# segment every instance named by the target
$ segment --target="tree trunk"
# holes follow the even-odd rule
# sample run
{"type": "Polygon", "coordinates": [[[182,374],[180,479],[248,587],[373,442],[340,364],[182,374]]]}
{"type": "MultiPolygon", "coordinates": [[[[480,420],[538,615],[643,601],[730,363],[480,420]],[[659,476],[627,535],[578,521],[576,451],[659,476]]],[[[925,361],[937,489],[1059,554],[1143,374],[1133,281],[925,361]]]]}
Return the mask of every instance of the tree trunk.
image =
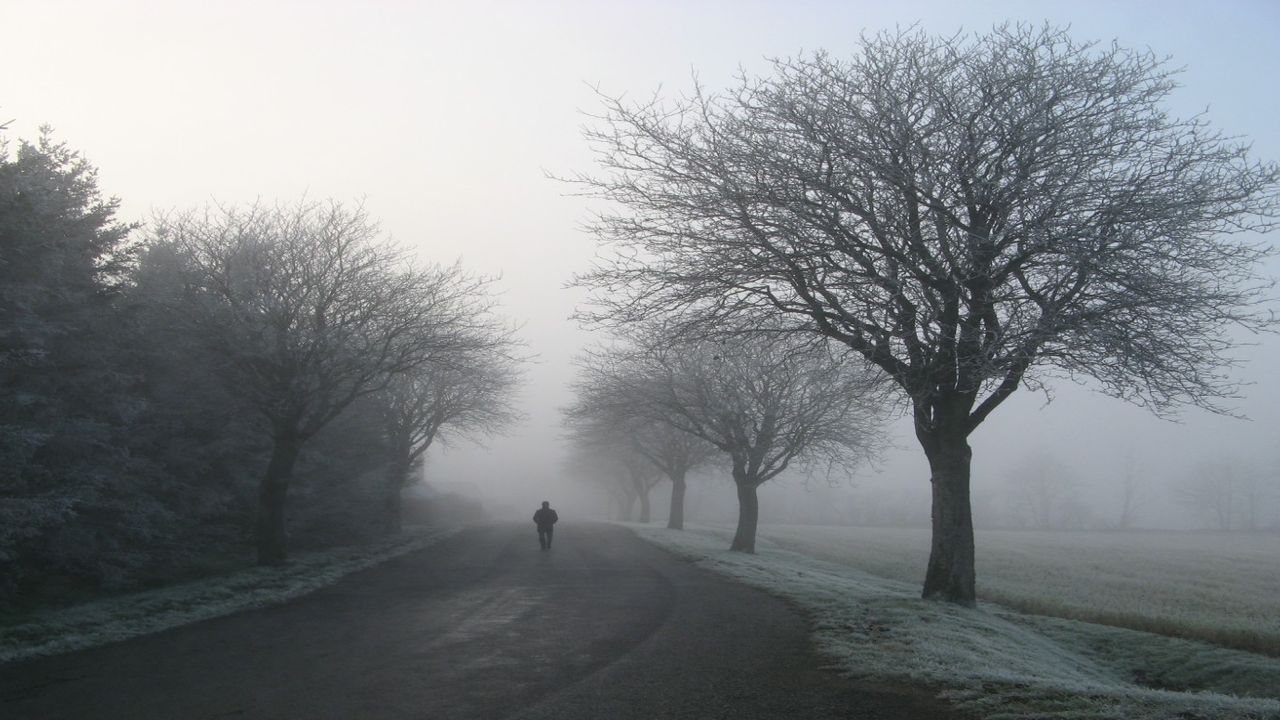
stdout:
{"type": "Polygon", "coordinates": [[[283,565],[287,557],[287,547],[285,525],[285,510],[288,487],[301,446],[296,431],[287,430],[274,433],[271,459],[260,486],[260,503],[256,529],[257,561],[258,565],[283,565]]]}
{"type": "Polygon", "coordinates": [[[738,524],[730,550],[754,554],[759,510],[757,492],[757,484],[748,480],[739,480],[735,477],[739,506],[738,524]]]}
{"type": "Polygon", "coordinates": [[[942,430],[920,438],[930,463],[932,491],[932,547],[922,595],[927,599],[935,599],[968,606],[975,605],[974,539],[970,499],[970,478],[971,450],[964,435],[942,430]]]}
{"type": "Polygon", "coordinates": [[[687,485],[684,472],[679,472],[671,477],[673,483],[668,524],[668,529],[683,529],[684,519],[684,504],[687,485]]]}

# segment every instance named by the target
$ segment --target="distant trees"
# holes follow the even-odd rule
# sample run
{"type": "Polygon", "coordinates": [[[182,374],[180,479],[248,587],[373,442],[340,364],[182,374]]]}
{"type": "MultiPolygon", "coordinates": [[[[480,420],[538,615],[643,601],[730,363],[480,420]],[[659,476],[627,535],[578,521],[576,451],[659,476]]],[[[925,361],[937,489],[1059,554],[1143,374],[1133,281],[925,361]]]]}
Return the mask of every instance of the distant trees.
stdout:
{"type": "Polygon", "coordinates": [[[824,466],[845,471],[874,452],[878,415],[877,378],[860,364],[841,361],[822,342],[804,345],[785,342],[785,338],[747,337],[701,342],[683,342],[651,333],[588,366],[587,386],[601,388],[619,407],[648,422],[656,422],[711,445],[727,459],[737,491],[740,515],[731,550],[754,553],[759,514],[758,487],[794,465],[824,466]]]}
{"type": "Polygon", "coordinates": [[[1136,459],[1131,449],[1125,455],[1118,484],[1119,498],[1117,505],[1117,517],[1115,528],[1125,530],[1134,528],[1137,520],[1138,512],[1147,500],[1148,488],[1144,478],[1139,474],[1136,459]]]}
{"type": "MultiPolygon", "coordinates": [[[[575,402],[565,409],[566,422],[580,441],[591,435],[609,437],[609,442],[625,444],[632,465],[637,455],[671,481],[672,487],[668,516],[668,529],[683,529],[685,500],[688,473],[709,462],[717,450],[703,439],[684,431],[666,411],[653,406],[636,395],[644,379],[627,374],[637,369],[628,365],[625,359],[614,353],[603,352],[584,355],[579,361],[579,376],[574,385],[575,402]]],[[[641,522],[649,522],[648,492],[650,483],[638,468],[632,468],[627,488],[641,494],[641,522]]]]}
{"type": "Polygon", "coordinates": [[[1243,503],[1242,521],[1244,529],[1251,531],[1263,529],[1269,520],[1274,528],[1277,519],[1274,514],[1277,499],[1280,495],[1280,488],[1274,475],[1269,477],[1258,470],[1247,471],[1240,486],[1243,503]]]}
{"type": "Polygon", "coordinates": [[[135,226],[116,220],[118,201],[101,195],[93,166],[45,130],[37,142],[0,143],[0,606],[78,597],[84,592],[167,579],[239,554],[247,537],[255,537],[260,561],[272,563],[285,559],[285,499],[295,470],[305,482],[294,496],[292,530],[307,543],[343,543],[398,524],[394,503],[412,465],[441,434],[482,436],[512,418],[511,395],[518,377],[514,333],[496,314],[487,279],[470,276],[458,266],[418,266],[381,238],[363,210],[329,202],[221,207],[160,217],[136,239],[135,226]]]}
{"type": "Polygon", "coordinates": [[[1236,485],[1236,469],[1229,461],[1201,462],[1192,475],[1188,476],[1177,490],[1180,501],[1209,522],[1211,527],[1221,530],[1232,530],[1238,502],[1238,489],[1236,485]]]}
{"type": "Polygon", "coordinates": [[[673,426],[709,443],[726,455],[738,495],[739,515],[731,550],[754,553],[759,514],[758,487],[793,466],[826,467],[842,478],[862,460],[869,458],[877,446],[879,411],[878,379],[858,364],[846,362],[831,354],[825,344],[793,345],[765,336],[655,348],[639,357],[647,403],[670,415],[673,426]]]}
{"type": "Polygon", "coordinates": [[[570,428],[567,470],[587,481],[605,489],[616,509],[618,519],[629,522],[636,519],[643,524],[651,521],[650,492],[664,478],[658,468],[642,455],[623,428],[609,423],[606,418],[596,415],[575,414],[566,421],[570,428]],[[640,505],[638,518],[634,515],[637,501],[640,505]]]}
{"type": "Polygon", "coordinates": [[[401,492],[413,479],[412,470],[433,443],[448,432],[462,436],[488,436],[500,431],[518,416],[513,404],[515,387],[520,378],[515,351],[517,344],[512,334],[485,304],[487,280],[470,278],[460,273],[450,273],[449,279],[458,284],[448,292],[456,306],[454,318],[437,316],[437,321],[459,325],[455,346],[446,356],[392,376],[386,387],[373,397],[389,451],[384,492],[385,529],[392,534],[401,530],[401,492]]]}
{"type": "Polygon", "coordinates": [[[652,423],[638,431],[635,436],[635,448],[672,482],[672,490],[669,504],[667,528],[672,529],[683,529],[684,523],[688,473],[709,464],[715,455],[715,448],[703,439],[682,431],[677,425],[661,421],[652,423]]]}
{"type": "Polygon", "coordinates": [[[1164,412],[1183,402],[1218,410],[1234,386],[1220,371],[1229,362],[1230,328],[1260,329],[1271,321],[1257,306],[1267,287],[1257,264],[1271,252],[1263,244],[1230,236],[1273,227],[1280,170],[1250,158],[1246,143],[1214,131],[1202,118],[1176,119],[1162,105],[1175,85],[1175,72],[1151,53],[1077,42],[1056,27],[1002,26],[984,35],[936,37],[912,29],[863,38],[859,52],[843,60],[824,53],[775,61],[768,76],[745,77],[723,95],[698,89],[682,100],[633,103],[608,97],[602,123],[587,132],[603,173],[576,179],[585,192],[617,204],[594,222],[597,236],[615,251],[579,280],[594,291],[586,320],[617,327],[671,315],[687,334],[753,329],[766,316],[773,327],[828,338],[863,356],[896,382],[931,470],[933,541],[922,595],[969,605],[975,600],[969,435],[1020,386],[1041,387],[1050,371],[1095,380],[1105,392],[1164,412]]]}
{"type": "Polygon", "coordinates": [[[1226,531],[1235,530],[1257,530],[1263,528],[1280,495],[1280,485],[1275,478],[1230,458],[1200,461],[1174,487],[1175,499],[1209,528],[1226,531]]]}
{"type": "Polygon", "coordinates": [[[259,516],[256,533],[259,563],[276,565],[286,559],[285,505],[294,466],[305,443],[358,399],[387,387],[396,375],[415,372],[430,363],[448,362],[468,346],[469,299],[475,287],[456,266],[418,269],[408,264],[402,252],[379,240],[376,227],[361,208],[349,209],[336,202],[303,202],[290,206],[217,207],[159,218],[151,228],[150,251],[173,254],[182,287],[169,316],[212,357],[222,386],[255,410],[265,422],[272,452],[259,484],[259,516]]]}
{"type": "Polygon", "coordinates": [[[1069,467],[1048,453],[1041,451],[1025,455],[1009,473],[1005,494],[1011,509],[1012,519],[1016,525],[1044,529],[1080,529],[1089,523],[1090,510],[1079,500],[1078,479],[1069,467]]]}

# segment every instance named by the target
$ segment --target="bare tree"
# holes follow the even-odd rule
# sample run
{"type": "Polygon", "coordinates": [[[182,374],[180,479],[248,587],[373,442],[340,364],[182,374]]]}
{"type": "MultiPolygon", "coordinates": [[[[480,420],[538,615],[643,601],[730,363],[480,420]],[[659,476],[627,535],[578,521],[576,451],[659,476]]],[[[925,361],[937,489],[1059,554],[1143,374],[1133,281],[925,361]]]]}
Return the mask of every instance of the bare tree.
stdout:
{"type": "Polygon", "coordinates": [[[401,493],[414,477],[413,469],[436,440],[452,435],[475,438],[489,436],[506,427],[519,416],[513,405],[513,395],[520,376],[514,351],[517,344],[510,329],[503,327],[485,304],[485,280],[467,279],[463,274],[451,273],[451,279],[457,282],[458,323],[467,323],[466,331],[459,333],[458,346],[453,352],[411,370],[394,375],[384,390],[375,396],[391,453],[384,489],[385,531],[397,534],[401,528],[401,493]]]}
{"type": "Polygon", "coordinates": [[[608,508],[605,515],[609,520],[631,520],[630,509],[634,502],[634,498],[630,493],[630,488],[614,482],[614,462],[605,455],[597,444],[576,432],[571,431],[566,438],[566,453],[561,462],[562,472],[592,488],[604,490],[608,508]]]}
{"type": "Polygon", "coordinates": [[[568,424],[580,426],[584,423],[604,423],[619,436],[627,438],[632,448],[670,479],[672,486],[667,526],[671,529],[683,529],[685,499],[688,473],[710,461],[717,452],[715,447],[698,437],[680,429],[669,412],[645,402],[635,394],[643,379],[625,375],[633,370],[611,353],[606,351],[587,354],[579,359],[580,375],[574,386],[575,400],[565,411],[568,424]]]}
{"type": "Polygon", "coordinates": [[[1243,527],[1250,531],[1262,530],[1266,525],[1267,516],[1274,506],[1278,495],[1276,479],[1256,467],[1247,467],[1244,471],[1239,483],[1243,527]]]}
{"type": "Polygon", "coordinates": [[[1202,461],[1175,488],[1175,496],[1182,505],[1212,528],[1226,531],[1233,530],[1255,531],[1263,528],[1266,522],[1265,518],[1277,495],[1274,480],[1257,468],[1228,457],[1202,461]]]}
{"type": "Polygon", "coordinates": [[[1125,453],[1122,472],[1119,483],[1120,496],[1118,506],[1117,529],[1131,529],[1136,523],[1138,511],[1147,501],[1148,488],[1144,479],[1139,473],[1135,457],[1131,449],[1125,453]]]}
{"type": "Polygon", "coordinates": [[[648,458],[641,454],[636,446],[632,444],[619,452],[620,468],[624,472],[619,475],[623,482],[628,483],[633,497],[637,498],[640,503],[638,522],[648,524],[652,519],[651,492],[663,479],[663,475],[658,468],[651,463],[648,458]]]}
{"type": "Polygon", "coordinates": [[[1029,453],[1009,473],[1006,491],[1015,519],[1022,525],[1042,529],[1061,528],[1069,525],[1073,514],[1078,514],[1077,483],[1071,471],[1056,458],[1044,451],[1029,453]]]}
{"type": "Polygon", "coordinates": [[[664,477],[658,468],[638,450],[627,426],[614,423],[612,418],[606,415],[571,411],[566,418],[566,423],[570,428],[570,450],[569,467],[575,472],[591,481],[604,486],[617,505],[619,520],[632,521],[635,502],[640,501],[639,523],[648,523],[651,519],[650,492],[664,477]]]}
{"type": "Polygon", "coordinates": [[[1201,517],[1210,527],[1227,532],[1235,527],[1236,507],[1239,502],[1240,489],[1237,477],[1237,469],[1230,460],[1222,459],[1215,461],[1203,461],[1176,488],[1177,498],[1188,510],[1201,517]]]}
{"type": "Polygon", "coordinates": [[[293,469],[304,443],[357,399],[385,386],[392,374],[406,372],[450,353],[456,344],[457,281],[449,269],[414,269],[397,249],[379,240],[377,228],[361,208],[349,209],[336,202],[303,202],[290,206],[213,207],[204,211],[161,217],[152,225],[152,251],[171,251],[177,254],[184,291],[171,316],[215,361],[225,387],[256,409],[267,425],[273,450],[259,487],[260,507],[256,535],[259,564],[280,564],[286,559],[286,499],[293,469]]]}
{"type": "Polygon", "coordinates": [[[579,281],[595,290],[586,320],[622,326],[679,310],[698,333],[709,327],[748,328],[763,312],[796,332],[820,334],[855,350],[894,379],[914,416],[915,433],[931,467],[933,541],[922,595],[964,604],[975,602],[974,557],[970,488],[970,434],[1020,386],[1043,387],[1047,372],[1094,379],[1105,392],[1164,412],[1183,402],[1218,410],[1236,387],[1221,370],[1230,364],[1231,328],[1262,329],[1271,322],[1258,307],[1269,285],[1257,270],[1267,246],[1231,235],[1272,228],[1280,170],[1251,160],[1245,142],[1220,134],[1201,118],[1175,119],[1163,108],[1177,73],[1150,53],[1076,42],[1060,29],[1002,26],[985,35],[934,38],[914,29],[862,38],[860,52],[842,60],[823,53],[774,61],[771,76],[742,78],[730,92],[640,103],[605,98],[606,113],[588,134],[604,173],[576,178],[585,193],[616,202],[593,223],[600,240],[616,249],[579,281]]]}
{"type": "Polygon", "coordinates": [[[683,529],[684,523],[688,473],[709,462],[715,455],[716,449],[701,438],[682,431],[676,426],[664,421],[655,421],[637,432],[634,437],[636,449],[669,479],[672,485],[667,528],[672,529],[683,529]]]}
{"type": "Polygon", "coordinates": [[[746,336],[721,340],[670,345],[661,338],[649,337],[627,361],[632,369],[624,376],[638,379],[631,392],[635,405],[666,416],[674,427],[708,442],[729,457],[739,503],[738,523],[730,550],[754,553],[759,514],[758,487],[796,464],[840,469],[839,476],[873,454],[878,445],[879,407],[878,379],[859,363],[849,363],[831,354],[825,343],[795,344],[778,337],[746,336]]]}

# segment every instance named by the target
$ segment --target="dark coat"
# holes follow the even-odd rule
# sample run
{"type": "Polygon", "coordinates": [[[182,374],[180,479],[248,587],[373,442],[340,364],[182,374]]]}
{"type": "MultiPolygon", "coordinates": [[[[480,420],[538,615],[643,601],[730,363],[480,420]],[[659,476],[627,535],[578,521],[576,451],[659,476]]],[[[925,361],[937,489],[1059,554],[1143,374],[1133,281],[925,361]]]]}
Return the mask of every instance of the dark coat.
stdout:
{"type": "Polygon", "coordinates": [[[541,508],[533,514],[533,520],[539,527],[549,527],[555,524],[558,520],[558,516],[555,510],[550,508],[541,508]]]}

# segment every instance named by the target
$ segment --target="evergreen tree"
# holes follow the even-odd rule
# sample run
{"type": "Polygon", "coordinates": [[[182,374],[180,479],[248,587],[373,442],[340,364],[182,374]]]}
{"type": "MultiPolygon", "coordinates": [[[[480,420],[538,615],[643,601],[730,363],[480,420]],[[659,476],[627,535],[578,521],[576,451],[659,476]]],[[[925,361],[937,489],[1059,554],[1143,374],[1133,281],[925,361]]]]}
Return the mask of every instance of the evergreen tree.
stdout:
{"type": "Polygon", "coordinates": [[[111,584],[127,568],[142,561],[124,550],[131,534],[151,532],[137,516],[158,516],[164,512],[117,480],[146,475],[119,442],[141,406],[129,388],[137,379],[124,371],[123,319],[117,303],[131,256],[128,238],[133,226],[117,221],[118,200],[101,195],[95,168],[45,129],[36,143],[21,141],[13,153],[8,143],[0,143],[0,567],[0,594],[13,591],[19,584],[60,576],[85,577],[111,584]]]}

